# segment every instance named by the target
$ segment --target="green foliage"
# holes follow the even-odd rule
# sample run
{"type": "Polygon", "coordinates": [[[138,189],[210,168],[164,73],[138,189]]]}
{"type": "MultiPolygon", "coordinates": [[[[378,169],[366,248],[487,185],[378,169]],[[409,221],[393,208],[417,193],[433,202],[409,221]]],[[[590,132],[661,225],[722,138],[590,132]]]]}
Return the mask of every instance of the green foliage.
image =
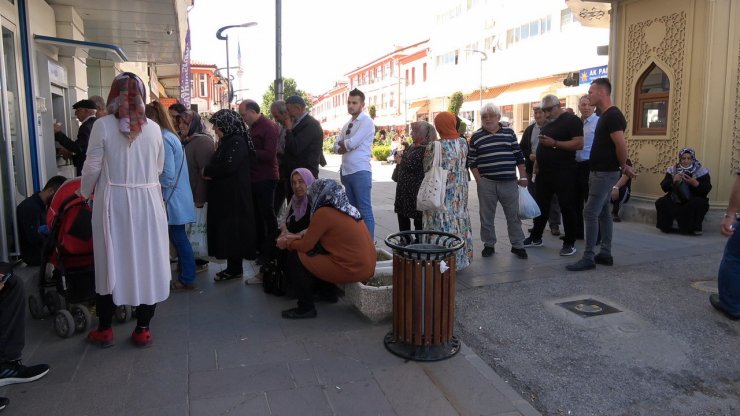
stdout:
{"type": "MultiPolygon", "coordinates": [[[[297,88],[297,84],[293,78],[283,78],[284,99],[293,95],[297,95],[303,98],[307,106],[305,110],[310,111],[312,104],[310,98],[307,93],[297,88]]],[[[272,119],[270,108],[275,99],[275,92],[274,81],[262,97],[261,112],[268,118],[272,119]]]]}
{"type": "Polygon", "coordinates": [[[467,123],[463,120],[462,119],[458,128],[458,133],[461,135],[465,135],[467,132],[467,123]]]}
{"type": "Polygon", "coordinates": [[[390,146],[382,145],[378,145],[380,146],[374,146],[372,149],[372,154],[374,158],[375,159],[379,161],[386,161],[389,156],[391,151],[390,146]]]}
{"type": "Polygon", "coordinates": [[[322,147],[323,147],[323,151],[326,153],[333,153],[333,148],[336,141],[336,136],[329,136],[324,139],[322,147]]]}
{"type": "Polygon", "coordinates": [[[447,110],[451,112],[457,116],[459,111],[462,106],[464,97],[462,91],[457,91],[450,96],[450,102],[447,110]]]}
{"type": "Polygon", "coordinates": [[[368,111],[369,116],[373,119],[376,117],[376,107],[374,104],[369,106],[368,111]]]}

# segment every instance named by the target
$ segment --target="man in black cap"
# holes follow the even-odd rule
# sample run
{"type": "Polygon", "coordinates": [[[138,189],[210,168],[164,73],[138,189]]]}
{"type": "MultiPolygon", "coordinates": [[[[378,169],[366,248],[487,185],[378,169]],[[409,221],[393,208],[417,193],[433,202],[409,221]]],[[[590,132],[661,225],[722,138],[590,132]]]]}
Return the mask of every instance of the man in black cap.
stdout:
{"type": "MultiPolygon", "coordinates": [[[[290,96],[285,101],[288,115],[278,122],[285,126],[286,131],[284,152],[281,167],[281,176],[290,178],[291,172],[297,168],[306,168],[318,179],[319,165],[323,155],[323,130],[319,122],[308,113],[304,99],[299,96],[290,96]]],[[[290,201],[293,194],[288,180],[285,191],[287,200],[290,201]]]]}
{"type": "MultiPolygon", "coordinates": [[[[35,381],[46,375],[49,371],[49,365],[41,364],[33,366],[23,366],[20,359],[22,351],[25,345],[25,322],[26,298],[23,283],[18,276],[14,275],[10,263],[0,262],[0,387],[8,385],[35,381]]],[[[0,396],[0,410],[4,409],[10,401],[6,398],[0,396]]]]}
{"type": "Polygon", "coordinates": [[[58,122],[54,124],[55,140],[70,154],[73,164],[76,169],[76,175],[80,177],[85,160],[87,148],[92,127],[96,119],[96,114],[97,108],[94,101],[87,99],[83,99],[72,106],[76,117],[81,123],[78,132],[76,141],[73,141],[62,132],[62,124],[58,122]]]}

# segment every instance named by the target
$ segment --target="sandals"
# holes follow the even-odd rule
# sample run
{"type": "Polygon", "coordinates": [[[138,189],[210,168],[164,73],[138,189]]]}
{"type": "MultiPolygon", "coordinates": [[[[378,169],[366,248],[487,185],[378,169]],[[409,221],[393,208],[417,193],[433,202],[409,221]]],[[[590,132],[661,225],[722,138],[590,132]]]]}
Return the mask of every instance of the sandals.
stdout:
{"type": "Polygon", "coordinates": [[[224,281],[242,278],[243,274],[242,272],[237,273],[233,273],[226,270],[224,270],[215,274],[217,275],[214,277],[214,281],[218,282],[220,281],[224,281]]]}
{"type": "Polygon", "coordinates": [[[186,284],[178,280],[174,280],[170,282],[170,290],[173,291],[190,291],[195,290],[198,288],[193,284],[186,284]]]}

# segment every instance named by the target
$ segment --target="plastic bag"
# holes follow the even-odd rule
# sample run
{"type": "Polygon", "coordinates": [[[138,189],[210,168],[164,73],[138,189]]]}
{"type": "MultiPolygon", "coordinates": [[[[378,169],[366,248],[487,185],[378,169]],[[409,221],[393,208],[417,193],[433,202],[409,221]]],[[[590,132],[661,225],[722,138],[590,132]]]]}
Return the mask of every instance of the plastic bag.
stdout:
{"type": "Polygon", "coordinates": [[[205,204],[203,208],[196,208],[196,222],[188,225],[187,228],[187,235],[191,245],[193,253],[196,258],[208,257],[207,236],[207,204],[205,204]]]}
{"type": "Polygon", "coordinates": [[[541,215],[541,212],[536,202],[529,192],[526,187],[518,186],[519,194],[519,211],[518,209],[520,219],[530,219],[535,218],[541,215]]]}

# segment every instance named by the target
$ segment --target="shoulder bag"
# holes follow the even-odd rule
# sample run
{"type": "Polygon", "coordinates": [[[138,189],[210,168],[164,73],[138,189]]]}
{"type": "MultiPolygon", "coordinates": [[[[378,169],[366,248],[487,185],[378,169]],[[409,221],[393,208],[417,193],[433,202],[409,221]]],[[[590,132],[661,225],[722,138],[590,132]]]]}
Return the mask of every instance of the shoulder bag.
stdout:
{"type": "Polygon", "coordinates": [[[431,168],[426,172],[419,189],[417,196],[417,209],[421,211],[442,211],[446,210],[445,203],[445,199],[448,170],[444,169],[440,166],[441,158],[441,144],[436,141],[432,143],[434,155],[431,168]]]}

